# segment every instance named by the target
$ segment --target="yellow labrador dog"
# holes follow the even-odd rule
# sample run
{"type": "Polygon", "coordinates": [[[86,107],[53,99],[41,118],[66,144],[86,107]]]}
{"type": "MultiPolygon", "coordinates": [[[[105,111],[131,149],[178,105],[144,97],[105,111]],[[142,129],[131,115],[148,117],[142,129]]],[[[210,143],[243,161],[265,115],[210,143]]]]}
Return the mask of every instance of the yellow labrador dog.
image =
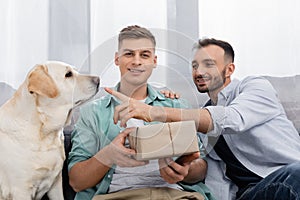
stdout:
{"type": "Polygon", "coordinates": [[[60,62],[50,61],[42,65],[36,65],[28,74],[25,81],[19,88],[11,99],[6,102],[0,109],[0,200],[24,200],[41,199],[46,192],[50,199],[63,200],[62,183],[61,171],[65,157],[62,129],[68,122],[70,115],[70,110],[74,107],[79,105],[91,98],[97,93],[99,85],[99,78],[95,76],[81,75],[67,64],[60,62]]]}

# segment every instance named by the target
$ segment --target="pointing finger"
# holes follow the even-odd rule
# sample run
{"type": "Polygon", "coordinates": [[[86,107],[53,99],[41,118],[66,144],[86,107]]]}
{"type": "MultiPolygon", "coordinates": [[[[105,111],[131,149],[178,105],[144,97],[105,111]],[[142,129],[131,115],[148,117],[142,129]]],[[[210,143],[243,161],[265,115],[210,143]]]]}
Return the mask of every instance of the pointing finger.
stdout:
{"type": "Polygon", "coordinates": [[[105,91],[119,99],[119,100],[123,102],[127,102],[131,99],[129,97],[119,92],[112,89],[106,87],[105,90],[105,91]]]}

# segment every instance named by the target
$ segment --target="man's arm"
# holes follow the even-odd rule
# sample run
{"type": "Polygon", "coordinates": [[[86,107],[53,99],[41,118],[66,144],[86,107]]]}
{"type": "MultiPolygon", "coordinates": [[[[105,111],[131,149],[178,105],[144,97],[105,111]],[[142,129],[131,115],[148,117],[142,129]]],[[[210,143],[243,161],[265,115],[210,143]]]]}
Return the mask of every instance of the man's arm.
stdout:
{"type": "Polygon", "coordinates": [[[81,162],[76,163],[70,170],[69,175],[69,180],[70,184],[74,190],[74,191],[78,192],[88,188],[94,187],[96,185],[100,182],[112,166],[113,165],[117,165],[123,167],[128,167],[141,166],[146,164],[148,162],[138,161],[130,157],[135,155],[135,151],[132,149],[124,147],[125,140],[128,135],[133,129],[127,129],[122,132],[108,145],[99,151],[96,155],[89,159],[81,162]]]}
{"type": "Polygon", "coordinates": [[[118,105],[115,109],[114,116],[114,122],[116,123],[120,120],[120,125],[125,127],[127,121],[131,118],[135,118],[143,120],[149,122],[153,121],[168,122],[184,121],[191,120],[195,121],[196,127],[199,132],[206,133],[212,130],[213,128],[211,115],[207,109],[185,109],[164,107],[152,106],[143,103],[128,97],[116,91],[112,90],[108,88],[104,88],[107,92],[121,100],[122,104],[118,105]]]}
{"type": "Polygon", "coordinates": [[[206,133],[212,130],[213,128],[211,116],[208,110],[206,109],[183,109],[164,107],[153,107],[148,109],[150,110],[149,114],[149,118],[153,121],[162,121],[167,122],[186,121],[191,120],[195,121],[196,128],[198,132],[206,133]]]}
{"type": "Polygon", "coordinates": [[[93,157],[89,159],[81,162],[76,163],[71,169],[69,172],[69,182],[74,191],[77,192],[81,191],[85,189],[93,187],[100,182],[101,179],[103,178],[110,168],[110,167],[107,166],[98,161],[96,158],[93,157]]]}

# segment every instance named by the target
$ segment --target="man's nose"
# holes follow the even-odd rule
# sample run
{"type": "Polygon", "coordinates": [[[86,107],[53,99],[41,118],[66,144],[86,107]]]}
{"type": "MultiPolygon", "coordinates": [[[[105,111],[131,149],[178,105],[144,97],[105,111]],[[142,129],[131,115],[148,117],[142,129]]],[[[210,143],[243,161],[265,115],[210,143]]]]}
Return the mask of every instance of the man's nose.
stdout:
{"type": "Polygon", "coordinates": [[[205,74],[206,72],[204,67],[198,66],[197,68],[193,68],[193,72],[198,75],[205,74]]]}
{"type": "Polygon", "coordinates": [[[136,54],[133,58],[133,62],[131,63],[135,66],[138,66],[142,64],[141,58],[140,55],[136,54]]]}

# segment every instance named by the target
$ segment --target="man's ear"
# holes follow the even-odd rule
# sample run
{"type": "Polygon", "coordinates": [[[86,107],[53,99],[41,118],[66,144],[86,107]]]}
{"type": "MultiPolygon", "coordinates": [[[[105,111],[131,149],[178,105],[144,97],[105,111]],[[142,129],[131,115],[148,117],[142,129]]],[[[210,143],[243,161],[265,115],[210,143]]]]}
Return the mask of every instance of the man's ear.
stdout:
{"type": "Polygon", "coordinates": [[[154,67],[152,68],[156,68],[157,66],[157,56],[155,54],[154,59],[154,67]]]}
{"type": "Polygon", "coordinates": [[[226,75],[224,76],[228,77],[232,77],[231,76],[235,70],[235,66],[234,63],[230,63],[227,67],[226,71],[226,75]]]}
{"type": "Polygon", "coordinates": [[[46,66],[42,65],[36,65],[33,70],[34,71],[31,71],[28,77],[28,90],[30,93],[34,93],[51,98],[55,98],[58,94],[58,89],[52,78],[49,76],[48,71],[46,66]]]}
{"type": "Polygon", "coordinates": [[[118,52],[115,52],[115,58],[114,59],[115,65],[119,66],[119,56],[118,52]]]}

